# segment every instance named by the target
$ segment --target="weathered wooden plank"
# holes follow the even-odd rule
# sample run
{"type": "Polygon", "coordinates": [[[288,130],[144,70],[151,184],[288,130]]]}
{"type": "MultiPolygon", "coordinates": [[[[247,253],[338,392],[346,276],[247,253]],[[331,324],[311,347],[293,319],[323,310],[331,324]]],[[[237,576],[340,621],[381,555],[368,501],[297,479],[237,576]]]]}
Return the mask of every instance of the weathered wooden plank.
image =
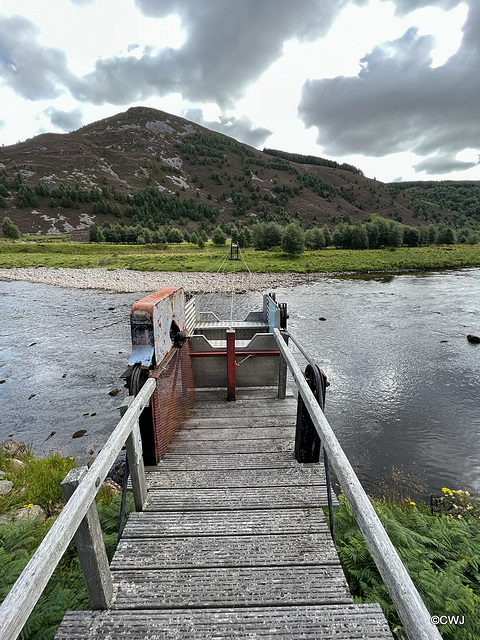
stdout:
{"type": "Polygon", "coordinates": [[[123,612],[116,610],[101,612],[67,612],[54,640],[157,640],[244,640],[248,638],[266,640],[342,640],[392,640],[392,636],[378,604],[348,604],[350,605],[297,606],[285,608],[246,608],[156,611],[144,610],[123,612]]]}
{"type": "MultiPolygon", "coordinates": [[[[232,408],[239,407],[260,407],[264,405],[275,407],[292,407],[296,406],[296,400],[294,396],[290,395],[283,399],[279,399],[276,394],[270,394],[266,395],[261,393],[253,394],[249,392],[242,395],[238,398],[232,406],[232,408]]],[[[214,394],[209,395],[205,394],[203,395],[197,393],[195,405],[200,407],[207,406],[214,408],[219,408],[224,407],[227,402],[224,395],[220,395],[216,398],[214,394]]]]}
{"type": "Polygon", "coordinates": [[[326,484],[323,465],[319,464],[306,468],[272,469],[258,469],[253,472],[249,470],[227,470],[219,469],[215,470],[205,469],[193,471],[168,471],[160,470],[156,467],[147,467],[146,479],[148,488],[170,488],[247,487],[274,486],[322,485],[326,484]]]}
{"type": "Polygon", "coordinates": [[[251,416],[233,416],[229,414],[227,417],[224,415],[219,417],[211,416],[202,418],[198,417],[194,418],[190,417],[182,424],[181,431],[200,428],[217,429],[236,429],[240,427],[247,428],[251,426],[258,427],[263,427],[274,426],[295,428],[295,415],[274,415],[256,416],[253,420],[251,416]]]}
{"type": "Polygon", "coordinates": [[[278,469],[282,468],[286,469],[294,467],[298,465],[294,459],[293,452],[272,454],[265,453],[251,454],[234,454],[212,455],[172,454],[167,451],[158,464],[159,470],[180,470],[215,469],[278,469]]]}
{"type": "Polygon", "coordinates": [[[160,537],[165,538],[177,536],[210,536],[287,534],[324,532],[328,529],[322,509],[319,504],[318,508],[298,509],[300,508],[229,511],[151,512],[131,513],[123,533],[123,538],[143,538],[160,537]]]}
{"type": "Polygon", "coordinates": [[[215,567],[307,565],[340,564],[331,537],[327,531],[322,534],[303,534],[250,536],[206,537],[193,536],[184,538],[140,539],[125,538],[120,541],[111,564],[111,570],[126,569],[210,568],[215,567]]]}
{"type": "Polygon", "coordinates": [[[287,426],[280,426],[258,427],[255,425],[227,429],[223,428],[203,428],[199,427],[191,429],[182,427],[175,435],[171,442],[175,443],[192,441],[211,440],[215,441],[227,439],[232,440],[269,439],[277,439],[281,438],[286,439],[293,440],[295,435],[295,428],[290,424],[287,426]]]}
{"type": "Polygon", "coordinates": [[[159,510],[164,511],[195,510],[229,510],[277,508],[315,507],[326,500],[326,488],[321,486],[297,486],[295,487],[267,487],[237,488],[233,487],[213,489],[151,489],[148,494],[148,498],[144,508],[147,511],[159,510]]]}
{"type": "Polygon", "coordinates": [[[279,438],[273,439],[267,439],[256,439],[240,440],[236,439],[214,440],[178,440],[174,439],[170,442],[168,450],[170,454],[193,455],[213,454],[222,455],[226,453],[230,454],[261,453],[280,453],[278,452],[291,453],[294,451],[294,438],[286,439],[279,438]]]}
{"type": "Polygon", "coordinates": [[[205,418],[216,417],[222,417],[226,419],[237,416],[254,417],[261,415],[282,416],[288,415],[294,418],[296,409],[296,403],[288,404],[283,404],[287,401],[272,401],[261,399],[257,399],[258,407],[252,403],[244,404],[240,401],[233,403],[228,403],[228,412],[227,409],[227,400],[224,404],[216,403],[207,403],[213,407],[205,405],[195,405],[189,412],[189,417],[201,417],[205,418]]]}
{"type": "Polygon", "coordinates": [[[353,603],[343,572],[339,566],[328,566],[274,567],[241,567],[198,569],[128,570],[114,570],[116,593],[114,607],[119,609],[158,608],[197,608],[239,606],[265,606],[307,604],[353,603]]]}
{"type": "MultiPolygon", "coordinates": [[[[265,386],[263,387],[241,387],[237,388],[237,400],[243,400],[253,398],[265,398],[278,399],[278,386],[265,386]]],[[[211,400],[216,401],[223,401],[225,397],[225,388],[214,388],[216,389],[206,388],[200,389],[196,388],[196,400],[199,402],[207,402],[211,400]]],[[[293,392],[290,388],[287,388],[286,393],[286,398],[294,398],[295,396],[293,392]]]]}

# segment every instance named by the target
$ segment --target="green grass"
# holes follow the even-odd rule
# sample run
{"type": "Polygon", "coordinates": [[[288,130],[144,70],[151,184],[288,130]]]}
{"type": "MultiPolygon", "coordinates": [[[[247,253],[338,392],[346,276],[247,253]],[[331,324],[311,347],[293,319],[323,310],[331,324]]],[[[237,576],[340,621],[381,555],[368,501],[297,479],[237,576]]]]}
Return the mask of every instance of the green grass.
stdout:
{"type": "MultiPolygon", "coordinates": [[[[189,244],[175,245],[163,250],[154,245],[120,245],[66,242],[62,240],[57,242],[0,242],[0,268],[29,267],[50,267],[128,269],[143,271],[208,271],[216,260],[224,256],[228,249],[215,247],[210,243],[202,251],[189,244]]],[[[399,271],[430,269],[445,269],[480,265],[480,245],[457,244],[448,247],[442,246],[372,250],[340,250],[332,248],[316,251],[309,251],[297,257],[288,256],[280,251],[256,251],[252,249],[243,250],[243,254],[250,270],[257,273],[287,272],[310,273],[338,273],[345,272],[366,273],[370,271],[399,271]]],[[[226,261],[225,270],[247,271],[242,262],[226,261]]]]}
{"type": "Polygon", "coordinates": [[[0,456],[0,468],[7,473],[6,478],[14,483],[14,488],[10,493],[0,496],[0,514],[4,514],[14,509],[23,507],[27,505],[34,504],[41,506],[48,516],[55,515],[59,504],[63,504],[60,483],[70,470],[76,466],[73,458],[64,458],[57,454],[53,454],[43,459],[36,459],[30,452],[17,456],[24,464],[19,467],[14,467],[11,458],[0,456]]]}

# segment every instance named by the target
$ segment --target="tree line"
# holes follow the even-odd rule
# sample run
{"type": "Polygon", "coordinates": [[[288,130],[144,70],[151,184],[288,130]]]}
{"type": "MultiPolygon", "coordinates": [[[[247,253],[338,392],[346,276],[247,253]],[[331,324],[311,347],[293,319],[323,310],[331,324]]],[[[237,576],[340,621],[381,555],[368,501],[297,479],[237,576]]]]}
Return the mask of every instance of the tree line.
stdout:
{"type": "Polygon", "coordinates": [[[209,237],[216,246],[223,246],[229,237],[243,248],[251,247],[265,251],[277,248],[291,255],[297,255],[306,251],[323,249],[332,246],[339,249],[373,249],[392,248],[404,246],[413,247],[441,244],[467,243],[475,244],[480,242],[480,233],[470,228],[456,230],[452,227],[444,224],[413,227],[379,217],[372,217],[371,220],[354,223],[346,221],[339,224],[332,230],[326,225],[305,230],[295,221],[285,227],[275,222],[258,222],[253,225],[228,223],[222,222],[213,229],[205,224],[193,230],[182,230],[176,227],[166,227],[153,230],[140,225],[127,226],[123,220],[113,224],[107,221],[101,226],[93,223],[90,227],[89,241],[93,242],[176,244],[188,242],[203,248],[209,237]]]}

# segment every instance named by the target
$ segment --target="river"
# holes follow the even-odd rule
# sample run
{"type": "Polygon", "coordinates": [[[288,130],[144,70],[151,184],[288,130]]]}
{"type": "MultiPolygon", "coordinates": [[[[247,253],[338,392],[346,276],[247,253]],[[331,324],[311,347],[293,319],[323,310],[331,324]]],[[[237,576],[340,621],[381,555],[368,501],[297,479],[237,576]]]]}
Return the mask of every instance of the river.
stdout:
{"type": "MultiPolygon", "coordinates": [[[[331,384],[327,392],[326,415],[367,491],[380,495],[408,484],[414,497],[424,498],[446,486],[480,493],[480,346],[467,342],[467,334],[480,334],[480,269],[467,269],[453,272],[362,278],[312,278],[312,282],[301,286],[276,289],[277,301],[289,303],[289,328],[326,373],[331,384]]],[[[126,392],[120,377],[130,354],[129,306],[144,294],[124,294],[63,288],[49,285],[0,281],[0,391],[1,413],[0,442],[9,437],[30,443],[36,455],[55,450],[83,461],[97,453],[118,419],[118,406],[126,392]],[[82,438],[71,438],[79,429],[86,432],[82,438]],[[123,389],[116,397],[108,394],[116,387],[123,389]]],[[[255,292],[235,296],[235,318],[242,319],[249,310],[261,306],[261,296],[255,292]]],[[[231,297],[219,295],[210,297],[207,308],[229,318],[231,297]]]]}

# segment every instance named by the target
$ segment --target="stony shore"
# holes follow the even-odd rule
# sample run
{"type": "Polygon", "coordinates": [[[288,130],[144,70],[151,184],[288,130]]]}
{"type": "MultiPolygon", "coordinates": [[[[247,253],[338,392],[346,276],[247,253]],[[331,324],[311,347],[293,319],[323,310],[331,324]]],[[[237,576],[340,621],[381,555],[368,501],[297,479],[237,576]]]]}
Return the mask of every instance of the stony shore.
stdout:
{"type": "Polygon", "coordinates": [[[234,284],[236,293],[243,293],[249,291],[263,291],[271,288],[296,286],[311,281],[317,277],[312,274],[280,273],[259,274],[255,273],[240,273],[236,274],[192,272],[149,272],[129,270],[110,270],[103,268],[83,269],[39,267],[35,268],[22,268],[0,269],[0,280],[17,280],[83,289],[94,289],[125,293],[134,292],[151,292],[166,286],[182,286],[186,292],[193,293],[213,292],[218,293],[231,292],[234,284]]]}

